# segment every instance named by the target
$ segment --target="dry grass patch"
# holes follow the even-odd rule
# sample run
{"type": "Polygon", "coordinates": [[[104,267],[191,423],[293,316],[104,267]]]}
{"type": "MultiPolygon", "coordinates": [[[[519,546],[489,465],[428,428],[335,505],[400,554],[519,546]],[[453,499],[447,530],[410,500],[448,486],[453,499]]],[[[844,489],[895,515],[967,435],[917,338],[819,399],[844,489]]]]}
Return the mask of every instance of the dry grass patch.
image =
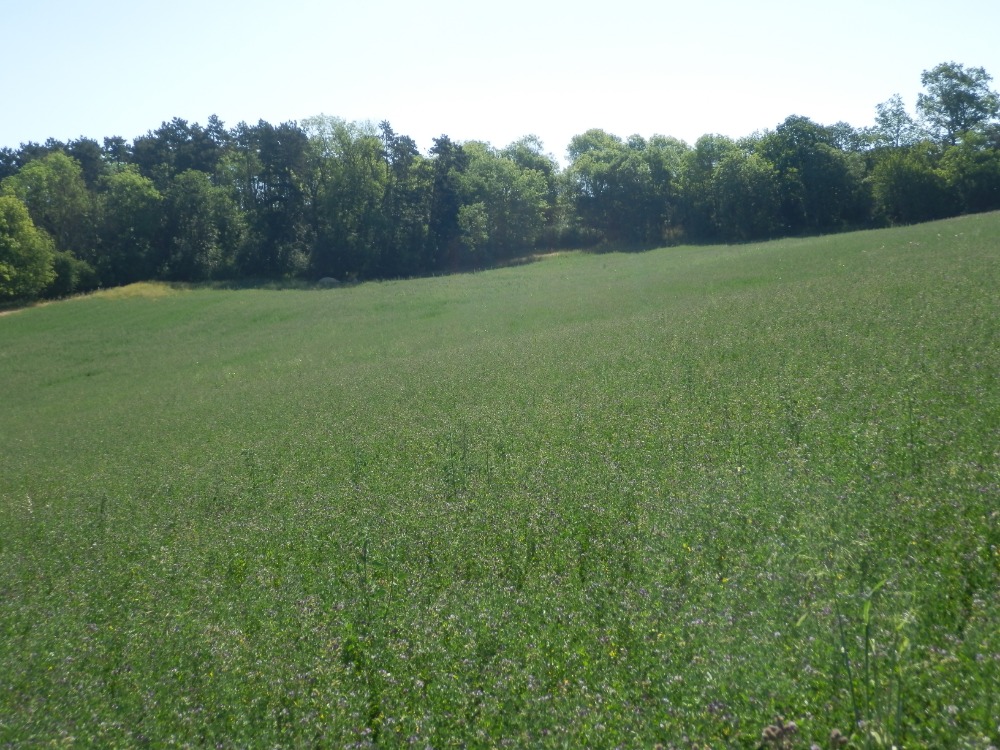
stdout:
{"type": "Polygon", "coordinates": [[[183,291],[176,286],[161,282],[138,282],[129,285],[96,291],[92,296],[107,299],[129,299],[136,298],[157,299],[175,295],[183,291]]]}

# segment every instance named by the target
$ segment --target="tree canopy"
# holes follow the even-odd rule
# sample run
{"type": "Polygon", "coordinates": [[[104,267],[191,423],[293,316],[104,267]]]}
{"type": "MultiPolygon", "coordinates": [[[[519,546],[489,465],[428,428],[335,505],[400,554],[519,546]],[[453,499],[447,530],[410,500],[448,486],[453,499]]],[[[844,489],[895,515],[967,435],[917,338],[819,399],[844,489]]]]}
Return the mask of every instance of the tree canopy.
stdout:
{"type": "Polygon", "coordinates": [[[176,118],[130,141],[119,136],[28,144],[0,150],[0,194],[6,196],[6,295],[58,294],[152,278],[190,281],[236,277],[365,279],[419,275],[484,267],[547,248],[591,246],[632,249],[682,242],[747,241],[924,220],[961,212],[1000,209],[1000,101],[985,70],[947,62],[922,73],[923,91],[912,114],[898,94],[877,105],[872,128],[855,128],[842,121],[828,126],[794,114],[772,129],[737,139],[709,133],[691,145],[665,135],[623,137],[600,129],[588,129],[570,139],[565,167],[531,134],[504,146],[439,136],[426,154],[388,123],[351,122],[323,115],[295,123],[242,122],[231,128],[212,115],[205,126],[176,118]]]}
{"type": "Polygon", "coordinates": [[[927,90],[918,97],[917,107],[931,131],[941,140],[954,146],[966,134],[980,130],[1000,113],[1000,97],[988,87],[993,78],[982,68],[966,68],[954,62],[947,62],[938,65],[922,74],[921,81],[927,90]]]}
{"type": "Polygon", "coordinates": [[[52,242],[46,234],[34,226],[26,207],[18,198],[8,195],[0,195],[0,299],[29,298],[40,294],[55,278],[52,242]]]}

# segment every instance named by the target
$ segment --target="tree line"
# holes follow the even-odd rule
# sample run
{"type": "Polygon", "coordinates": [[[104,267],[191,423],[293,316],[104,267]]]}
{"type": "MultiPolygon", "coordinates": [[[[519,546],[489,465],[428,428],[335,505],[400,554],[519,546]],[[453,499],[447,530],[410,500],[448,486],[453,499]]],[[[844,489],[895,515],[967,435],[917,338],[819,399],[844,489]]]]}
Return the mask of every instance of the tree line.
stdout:
{"type": "Polygon", "coordinates": [[[423,155],[411,137],[396,133],[389,123],[354,123],[326,115],[275,126],[264,121],[227,128],[215,115],[204,126],[177,118],[129,142],[120,137],[26,144],[0,150],[0,299],[54,296],[151,279],[182,281],[246,278],[362,279],[403,277],[485,267],[543,249],[597,246],[626,249],[690,242],[737,242],[914,222],[1000,208],[1000,101],[985,70],[945,62],[922,74],[923,89],[912,116],[898,95],[877,106],[875,126],[858,130],[846,123],[824,125],[793,115],[772,130],[737,139],[707,134],[691,144],[665,136],[623,138],[594,128],[574,137],[568,147],[568,165],[563,169],[535,136],[526,136],[501,149],[479,141],[457,142],[442,134],[423,155]]]}

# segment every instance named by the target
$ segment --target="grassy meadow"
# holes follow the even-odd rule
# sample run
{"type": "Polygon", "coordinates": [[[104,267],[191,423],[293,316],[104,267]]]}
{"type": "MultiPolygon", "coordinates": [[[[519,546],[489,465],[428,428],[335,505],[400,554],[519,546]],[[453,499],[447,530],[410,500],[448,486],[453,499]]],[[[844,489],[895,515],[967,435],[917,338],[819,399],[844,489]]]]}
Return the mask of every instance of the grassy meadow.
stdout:
{"type": "Polygon", "coordinates": [[[640,254],[565,254],[483,273],[315,290],[221,290],[139,285],[0,316],[0,747],[804,747],[988,748],[1000,737],[1000,213],[903,228],[741,246],[664,249],[640,254]]]}

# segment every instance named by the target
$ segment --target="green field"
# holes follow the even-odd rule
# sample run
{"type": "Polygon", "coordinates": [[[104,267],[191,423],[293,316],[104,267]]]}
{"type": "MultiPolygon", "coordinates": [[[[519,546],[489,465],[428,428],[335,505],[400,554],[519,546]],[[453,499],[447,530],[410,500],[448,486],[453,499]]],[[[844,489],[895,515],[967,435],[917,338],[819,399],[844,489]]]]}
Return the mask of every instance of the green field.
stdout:
{"type": "Polygon", "coordinates": [[[489,272],[321,290],[126,288],[4,315],[0,326],[0,747],[65,746],[314,747],[329,746],[759,747],[764,729],[781,717],[799,729],[764,746],[829,747],[832,729],[851,737],[851,746],[987,748],[1000,736],[1000,213],[911,227],[742,246],[664,249],[640,254],[566,254],[489,272]]]}

